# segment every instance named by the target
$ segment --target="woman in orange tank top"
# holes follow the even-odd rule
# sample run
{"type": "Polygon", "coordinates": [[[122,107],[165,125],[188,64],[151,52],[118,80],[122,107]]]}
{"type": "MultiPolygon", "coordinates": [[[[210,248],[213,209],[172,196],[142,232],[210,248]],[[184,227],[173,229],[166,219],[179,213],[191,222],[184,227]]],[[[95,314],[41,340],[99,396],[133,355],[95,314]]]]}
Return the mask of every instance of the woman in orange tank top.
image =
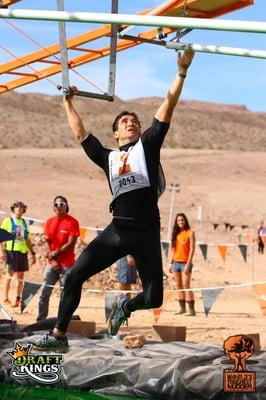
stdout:
{"type": "MultiPolygon", "coordinates": [[[[176,216],[174,226],[173,226],[171,247],[172,249],[172,259],[170,272],[172,272],[178,289],[190,289],[190,285],[193,263],[193,258],[195,250],[195,234],[191,229],[187,218],[184,213],[178,213],[176,216]]],[[[194,304],[194,293],[190,290],[186,291],[178,292],[178,296],[180,308],[178,314],[185,314],[189,316],[195,316],[196,314],[194,304]],[[186,302],[188,305],[188,311],[186,314],[186,302]]]]}

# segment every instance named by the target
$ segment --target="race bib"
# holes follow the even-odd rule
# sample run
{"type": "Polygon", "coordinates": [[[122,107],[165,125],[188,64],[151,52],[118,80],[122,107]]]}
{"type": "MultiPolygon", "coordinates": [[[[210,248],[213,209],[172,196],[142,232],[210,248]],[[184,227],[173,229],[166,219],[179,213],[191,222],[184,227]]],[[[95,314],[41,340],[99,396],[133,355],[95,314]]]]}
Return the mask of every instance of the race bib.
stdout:
{"type": "Polygon", "coordinates": [[[113,200],[114,199],[121,194],[134,190],[150,186],[150,182],[148,174],[144,150],[140,139],[135,145],[130,147],[127,151],[113,151],[109,153],[109,176],[110,184],[113,196],[113,200]]]}

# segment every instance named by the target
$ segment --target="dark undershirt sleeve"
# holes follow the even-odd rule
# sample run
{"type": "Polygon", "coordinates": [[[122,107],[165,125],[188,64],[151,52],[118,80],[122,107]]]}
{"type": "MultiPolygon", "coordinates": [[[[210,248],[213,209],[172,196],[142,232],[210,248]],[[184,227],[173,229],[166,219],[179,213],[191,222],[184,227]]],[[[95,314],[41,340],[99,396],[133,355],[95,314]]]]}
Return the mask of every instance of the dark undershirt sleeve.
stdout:
{"type": "Polygon", "coordinates": [[[86,139],[81,142],[81,144],[85,152],[90,159],[107,173],[106,169],[108,164],[108,155],[110,151],[110,150],[102,146],[100,142],[94,135],[90,134],[89,134],[86,139]]]}
{"type": "Polygon", "coordinates": [[[152,147],[161,148],[162,145],[166,135],[169,129],[169,123],[161,122],[155,118],[154,118],[152,122],[152,123],[151,127],[144,132],[142,136],[142,141],[145,147],[145,144],[152,147]]]}

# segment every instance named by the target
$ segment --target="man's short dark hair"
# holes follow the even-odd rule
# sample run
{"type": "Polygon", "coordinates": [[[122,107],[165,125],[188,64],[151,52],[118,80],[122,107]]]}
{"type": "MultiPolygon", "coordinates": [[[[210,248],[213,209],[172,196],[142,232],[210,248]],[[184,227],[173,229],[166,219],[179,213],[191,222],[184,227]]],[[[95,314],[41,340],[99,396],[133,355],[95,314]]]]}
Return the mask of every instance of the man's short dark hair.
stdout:
{"type": "Polygon", "coordinates": [[[120,112],[115,118],[113,122],[112,127],[113,132],[117,131],[118,127],[119,120],[123,117],[123,116],[128,115],[135,117],[138,122],[140,127],[141,127],[141,124],[137,115],[135,112],[130,112],[126,110],[125,110],[121,112],[120,112]]]}

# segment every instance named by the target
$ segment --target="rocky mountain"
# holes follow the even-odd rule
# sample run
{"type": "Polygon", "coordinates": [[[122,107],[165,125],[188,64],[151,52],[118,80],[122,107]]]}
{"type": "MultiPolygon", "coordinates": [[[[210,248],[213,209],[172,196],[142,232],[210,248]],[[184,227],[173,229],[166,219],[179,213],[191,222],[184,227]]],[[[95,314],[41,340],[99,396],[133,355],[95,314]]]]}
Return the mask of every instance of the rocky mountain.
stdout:
{"type": "MultiPolygon", "coordinates": [[[[184,148],[247,151],[266,151],[266,112],[251,112],[243,105],[217,104],[195,101],[185,101],[181,100],[175,111],[170,130],[164,145],[168,148],[184,148]]],[[[0,96],[0,148],[65,148],[78,147],[68,126],[62,104],[61,96],[51,96],[39,94],[8,92],[0,96]]],[[[77,97],[75,102],[86,127],[97,135],[105,145],[114,146],[111,129],[111,124],[115,115],[125,109],[135,111],[139,116],[144,129],[148,127],[153,115],[163,99],[159,98],[140,98],[124,102],[117,97],[113,103],[103,101],[77,97]]]]}

